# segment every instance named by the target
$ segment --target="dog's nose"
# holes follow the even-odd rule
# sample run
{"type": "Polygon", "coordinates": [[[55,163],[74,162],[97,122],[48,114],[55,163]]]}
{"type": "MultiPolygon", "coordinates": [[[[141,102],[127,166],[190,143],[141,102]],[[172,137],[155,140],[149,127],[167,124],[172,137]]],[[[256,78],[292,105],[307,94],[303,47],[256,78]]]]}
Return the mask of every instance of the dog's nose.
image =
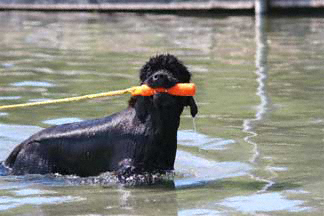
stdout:
{"type": "Polygon", "coordinates": [[[176,80],[169,74],[166,72],[162,71],[158,71],[151,75],[145,82],[151,87],[156,88],[161,87],[165,88],[169,88],[175,85],[176,84],[176,80]]]}
{"type": "Polygon", "coordinates": [[[152,78],[154,80],[152,81],[164,80],[166,78],[166,74],[158,73],[156,74],[154,74],[152,78]]]}

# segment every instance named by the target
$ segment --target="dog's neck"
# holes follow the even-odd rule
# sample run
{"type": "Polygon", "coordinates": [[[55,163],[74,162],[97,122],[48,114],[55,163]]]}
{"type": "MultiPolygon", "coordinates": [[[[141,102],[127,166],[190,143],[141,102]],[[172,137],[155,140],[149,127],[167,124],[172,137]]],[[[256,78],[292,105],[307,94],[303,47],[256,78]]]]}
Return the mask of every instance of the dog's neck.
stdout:
{"type": "Polygon", "coordinates": [[[147,139],[142,150],[137,152],[135,155],[135,163],[141,164],[144,170],[150,171],[159,170],[172,170],[173,168],[176,154],[177,144],[177,132],[180,122],[180,116],[183,110],[183,106],[176,101],[176,99],[168,95],[160,95],[153,97],[137,97],[133,107],[135,111],[135,120],[144,127],[144,133],[147,134],[147,139]]]}

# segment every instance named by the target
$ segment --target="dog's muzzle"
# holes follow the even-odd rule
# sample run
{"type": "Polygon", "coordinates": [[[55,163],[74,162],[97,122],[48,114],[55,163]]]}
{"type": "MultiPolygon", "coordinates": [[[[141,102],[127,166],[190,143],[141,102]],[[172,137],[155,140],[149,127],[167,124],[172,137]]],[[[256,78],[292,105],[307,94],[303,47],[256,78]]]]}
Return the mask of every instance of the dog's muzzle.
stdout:
{"type": "Polygon", "coordinates": [[[177,84],[177,80],[169,73],[164,71],[158,71],[151,75],[144,83],[151,87],[152,88],[170,88],[177,84]]]}

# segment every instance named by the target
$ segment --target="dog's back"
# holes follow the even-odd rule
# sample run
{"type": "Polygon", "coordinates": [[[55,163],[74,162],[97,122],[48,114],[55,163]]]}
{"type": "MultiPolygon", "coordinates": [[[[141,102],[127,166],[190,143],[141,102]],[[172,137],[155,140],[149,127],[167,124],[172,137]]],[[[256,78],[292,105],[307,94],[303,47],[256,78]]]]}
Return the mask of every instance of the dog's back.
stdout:
{"type": "Polygon", "coordinates": [[[36,173],[43,174],[47,173],[76,174],[83,176],[97,175],[101,172],[115,170],[118,166],[118,162],[123,158],[131,157],[134,151],[135,143],[139,139],[138,134],[143,132],[127,129],[132,126],[138,130],[142,127],[135,127],[133,120],[135,114],[134,110],[128,109],[124,111],[105,118],[91,120],[75,123],[64,124],[45,129],[35,134],[17,146],[5,161],[5,165],[11,168],[11,174],[20,175],[28,173],[36,173]]]}

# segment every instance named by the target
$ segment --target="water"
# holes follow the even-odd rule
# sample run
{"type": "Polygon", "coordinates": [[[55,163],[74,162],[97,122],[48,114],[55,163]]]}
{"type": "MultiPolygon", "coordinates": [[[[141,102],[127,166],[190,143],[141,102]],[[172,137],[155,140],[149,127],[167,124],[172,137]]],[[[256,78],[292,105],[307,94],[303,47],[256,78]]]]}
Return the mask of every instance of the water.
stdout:
{"type": "MultiPolygon", "coordinates": [[[[324,17],[317,16],[297,17],[282,16],[256,20],[251,16],[186,16],[146,14],[49,13],[0,12],[0,104],[20,103],[74,96],[127,88],[138,84],[138,69],[152,54],[169,52],[176,55],[188,65],[193,74],[193,80],[198,86],[197,100],[200,111],[194,125],[188,109],[184,111],[181,123],[175,175],[159,185],[127,187],[116,184],[108,173],[95,178],[80,178],[73,176],[0,176],[0,215],[11,215],[161,215],[322,215],[324,210],[324,103],[324,62],[324,17]]],[[[112,98],[5,111],[0,111],[0,160],[4,160],[15,145],[42,128],[64,123],[105,116],[126,107],[128,95],[112,98]]]]}

